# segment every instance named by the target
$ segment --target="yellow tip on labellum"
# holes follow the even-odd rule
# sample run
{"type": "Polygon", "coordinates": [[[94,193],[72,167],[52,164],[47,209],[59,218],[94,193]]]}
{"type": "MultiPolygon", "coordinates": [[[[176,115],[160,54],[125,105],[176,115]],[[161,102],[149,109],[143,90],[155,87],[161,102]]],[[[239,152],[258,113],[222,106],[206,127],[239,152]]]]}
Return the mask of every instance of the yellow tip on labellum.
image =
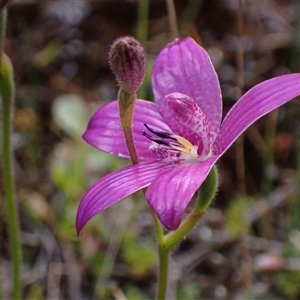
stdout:
{"type": "Polygon", "coordinates": [[[176,145],[171,145],[171,147],[182,152],[187,154],[194,158],[197,158],[198,156],[196,148],[192,145],[189,141],[182,137],[177,135],[171,135],[171,137],[175,138],[178,142],[178,143],[182,145],[184,147],[174,146],[176,145]]]}

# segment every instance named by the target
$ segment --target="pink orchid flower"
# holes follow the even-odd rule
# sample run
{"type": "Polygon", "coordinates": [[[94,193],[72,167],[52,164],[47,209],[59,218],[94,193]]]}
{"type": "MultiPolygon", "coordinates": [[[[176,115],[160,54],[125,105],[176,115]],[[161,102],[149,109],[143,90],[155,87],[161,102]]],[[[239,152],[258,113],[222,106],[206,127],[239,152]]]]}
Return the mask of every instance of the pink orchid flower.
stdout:
{"type": "MultiPolygon", "coordinates": [[[[166,228],[173,231],[180,225],[185,211],[194,194],[199,188],[216,162],[240,135],[256,120],[294,98],[300,94],[300,74],[283,75],[260,83],[251,89],[239,99],[229,112],[221,124],[222,112],[222,101],[219,81],[207,52],[190,38],[176,40],[165,47],[157,56],[152,75],[152,85],[156,103],[152,103],[144,100],[137,100],[134,114],[133,131],[135,145],[140,162],[104,176],[91,187],[79,205],[76,221],[77,232],[80,233],[84,225],[95,215],[136,191],[148,187],[145,195],[148,202],[166,228]]],[[[118,102],[114,101],[100,108],[91,119],[83,138],[94,147],[120,157],[129,157],[123,132],[120,125],[118,102]]]]}

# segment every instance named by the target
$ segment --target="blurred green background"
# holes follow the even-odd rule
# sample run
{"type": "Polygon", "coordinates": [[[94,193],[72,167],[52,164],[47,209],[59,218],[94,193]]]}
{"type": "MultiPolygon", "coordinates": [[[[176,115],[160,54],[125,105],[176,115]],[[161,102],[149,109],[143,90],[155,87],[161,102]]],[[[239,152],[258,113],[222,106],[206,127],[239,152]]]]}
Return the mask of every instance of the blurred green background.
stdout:
{"type": "MultiPolygon", "coordinates": [[[[96,150],[84,142],[81,137],[93,112],[102,105],[116,98],[117,86],[108,66],[107,55],[110,45],[117,37],[128,34],[141,37],[148,54],[148,75],[140,93],[141,98],[153,100],[150,83],[151,68],[157,54],[171,39],[166,3],[162,0],[142,1],[129,0],[111,1],[58,0],[54,1],[18,1],[9,4],[5,50],[12,60],[15,71],[16,88],[14,130],[12,138],[23,253],[22,279],[24,299],[154,299],[156,287],[156,239],[152,219],[141,193],[132,196],[97,216],[86,227],[81,237],[77,238],[74,223],[77,207],[84,193],[98,178],[129,163],[96,150]]],[[[206,215],[195,229],[172,253],[169,299],[300,299],[300,190],[300,101],[294,100],[282,108],[266,116],[245,132],[243,140],[231,147],[218,163],[221,183],[217,197],[206,215]]],[[[300,3],[292,0],[244,1],[240,11],[238,1],[211,0],[176,0],[175,5],[181,36],[190,35],[208,51],[219,76],[224,99],[224,116],[242,92],[238,83],[241,73],[237,60],[243,56],[244,92],[256,84],[272,77],[292,72],[300,72],[300,3]],[[239,17],[244,21],[242,27],[237,26],[239,17]]],[[[0,278],[2,295],[6,300],[11,291],[11,265],[5,209],[2,200],[0,206],[0,278]]]]}

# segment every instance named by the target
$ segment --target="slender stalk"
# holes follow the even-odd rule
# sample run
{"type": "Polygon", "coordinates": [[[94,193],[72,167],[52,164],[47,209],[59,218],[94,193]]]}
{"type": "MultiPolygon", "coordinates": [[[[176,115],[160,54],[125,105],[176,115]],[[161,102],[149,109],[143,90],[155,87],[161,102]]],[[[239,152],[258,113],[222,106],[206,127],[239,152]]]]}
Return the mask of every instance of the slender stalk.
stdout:
{"type": "Polygon", "coordinates": [[[164,243],[164,234],[162,226],[157,216],[150,206],[150,211],[152,215],[154,222],[156,230],[158,242],[159,258],[158,287],[157,296],[157,300],[165,300],[166,295],[167,291],[168,281],[168,273],[169,249],[166,249],[164,243]]]}
{"type": "Polygon", "coordinates": [[[165,300],[166,295],[167,291],[168,281],[168,269],[169,253],[169,249],[166,249],[164,244],[165,244],[164,234],[162,226],[157,216],[154,211],[150,208],[150,211],[152,215],[154,222],[156,230],[158,242],[159,258],[158,287],[157,296],[157,300],[165,300]]]}
{"type": "Polygon", "coordinates": [[[13,275],[13,299],[21,299],[21,247],[19,235],[19,222],[16,202],[14,192],[14,180],[12,162],[12,155],[11,138],[12,125],[11,121],[12,117],[12,107],[14,90],[13,73],[12,67],[9,58],[3,54],[3,50],[5,41],[6,15],[6,9],[2,9],[0,12],[0,86],[0,96],[2,103],[2,160],[5,196],[6,196],[6,203],[8,220],[10,248],[12,253],[13,275]]]}
{"type": "Polygon", "coordinates": [[[138,12],[137,31],[137,37],[141,44],[145,47],[148,37],[148,28],[149,4],[150,4],[149,0],[139,0],[138,5],[138,12]]]}
{"type": "MultiPolygon", "coordinates": [[[[237,83],[239,90],[239,97],[242,96],[244,88],[244,78],[243,74],[244,64],[243,47],[242,43],[243,25],[243,13],[242,0],[238,0],[237,25],[238,46],[237,57],[237,83]]],[[[238,140],[236,144],[236,159],[237,181],[238,189],[240,196],[245,197],[246,192],[245,179],[245,170],[244,147],[244,138],[242,135],[238,140]]],[[[246,288],[251,295],[251,289],[252,269],[250,261],[251,261],[249,251],[249,239],[244,236],[242,240],[242,263],[241,268],[243,276],[243,280],[246,288]]]]}
{"type": "Polygon", "coordinates": [[[176,13],[175,8],[174,1],[172,0],[166,0],[166,2],[168,13],[170,27],[172,40],[175,39],[179,37],[179,33],[178,29],[176,13]]]}
{"type": "Polygon", "coordinates": [[[157,300],[164,300],[166,297],[167,290],[168,284],[168,271],[169,253],[169,249],[166,249],[165,245],[164,236],[163,230],[160,222],[157,216],[153,210],[151,209],[152,216],[155,224],[158,239],[159,257],[159,272],[158,277],[159,275],[158,283],[157,300]]]}
{"type": "Polygon", "coordinates": [[[150,209],[154,222],[156,230],[158,242],[159,261],[158,284],[157,296],[157,300],[165,300],[167,291],[168,281],[168,270],[169,254],[169,250],[165,248],[164,241],[164,234],[162,226],[157,216],[150,206],[150,209]]]}
{"type": "Polygon", "coordinates": [[[153,218],[157,233],[158,237],[158,241],[162,241],[164,237],[164,234],[163,229],[159,220],[157,216],[154,211],[150,208],[151,213],[153,218]]]}
{"type": "MultiPolygon", "coordinates": [[[[300,209],[300,204],[299,200],[300,194],[300,121],[297,119],[295,134],[296,145],[295,156],[295,167],[296,171],[295,178],[295,183],[296,189],[294,195],[289,203],[288,212],[289,221],[289,225],[288,230],[299,230],[299,217],[298,213],[300,209]]],[[[294,27],[295,27],[294,34],[294,42],[289,55],[289,61],[288,65],[289,69],[293,72],[299,72],[300,68],[300,58],[299,60],[300,54],[300,3],[296,2],[294,7],[295,13],[295,19],[294,17],[295,22],[294,27]]],[[[290,109],[294,111],[295,107],[291,103],[290,109]]],[[[292,239],[287,239],[290,244],[292,239]]],[[[296,113],[299,113],[299,107],[296,113]]],[[[291,116],[291,114],[288,115],[291,116]]]]}
{"type": "Polygon", "coordinates": [[[134,141],[132,131],[132,125],[134,108],[136,100],[136,94],[129,93],[124,90],[125,89],[120,88],[119,95],[118,94],[120,112],[120,116],[122,128],[124,132],[126,142],[129,153],[133,164],[136,164],[138,161],[138,156],[134,145],[134,141]]]}
{"type": "MultiPolygon", "coordinates": [[[[1,58],[2,56],[4,45],[5,36],[6,18],[6,10],[4,9],[3,8],[0,12],[0,58],[1,58]]],[[[2,290],[2,286],[0,281],[0,298],[1,300],[3,299],[2,290]]],[[[3,61],[0,59],[0,63],[3,61]]],[[[0,69],[1,69],[1,65],[0,65],[0,69]]]]}
{"type": "Polygon", "coordinates": [[[300,207],[299,199],[300,195],[300,143],[300,131],[299,129],[296,133],[296,154],[297,152],[296,159],[296,169],[297,171],[295,176],[296,190],[294,195],[291,200],[289,204],[288,211],[290,212],[288,213],[289,219],[289,228],[290,230],[294,230],[299,228],[299,216],[298,214],[300,207]]]}
{"type": "MultiPolygon", "coordinates": [[[[138,11],[137,32],[137,37],[138,39],[145,49],[147,49],[146,44],[147,44],[148,34],[149,20],[148,22],[150,0],[139,0],[138,5],[138,11]]],[[[148,68],[147,67],[144,81],[141,87],[138,92],[138,94],[139,98],[143,99],[147,99],[147,90],[149,86],[150,80],[150,69],[148,68]]]]}
{"type": "MultiPolygon", "coordinates": [[[[242,37],[243,27],[242,3],[240,0],[239,0],[238,4],[237,23],[238,48],[237,55],[236,60],[237,58],[237,84],[239,89],[239,93],[238,98],[242,95],[244,87],[243,64],[244,64],[243,49],[241,37],[242,37]]],[[[242,135],[236,142],[236,160],[237,182],[238,190],[240,195],[245,196],[245,173],[244,150],[244,139],[242,135]]]]}
{"type": "Polygon", "coordinates": [[[262,187],[262,191],[264,195],[268,195],[272,190],[272,176],[270,176],[270,169],[272,166],[274,162],[274,155],[275,155],[274,151],[276,131],[278,118],[278,110],[275,110],[266,116],[266,132],[264,137],[266,142],[266,147],[263,159],[263,174],[262,187]]]}
{"type": "Polygon", "coordinates": [[[180,32],[181,36],[185,36],[188,35],[189,27],[190,25],[194,23],[195,20],[202,5],[203,1],[201,0],[196,1],[194,0],[190,0],[183,14],[180,19],[179,24],[180,32]]]}
{"type": "Polygon", "coordinates": [[[159,282],[157,300],[164,300],[166,299],[168,283],[168,278],[169,258],[169,250],[171,250],[165,247],[164,243],[159,243],[159,265],[160,263],[159,282]]]}
{"type": "Polygon", "coordinates": [[[7,218],[11,253],[12,257],[13,273],[13,299],[21,299],[21,246],[19,234],[19,222],[17,208],[17,204],[15,198],[14,180],[12,158],[11,134],[12,128],[12,116],[13,112],[12,108],[13,100],[14,88],[12,68],[9,58],[2,53],[1,61],[0,94],[2,105],[2,161],[2,166],[4,187],[7,211],[7,218]]]}
{"type": "MultiPolygon", "coordinates": [[[[275,110],[266,116],[266,125],[265,133],[264,137],[266,146],[263,158],[263,170],[262,191],[263,195],[267,195],[272,192],[272,187],[273,179],[270,173],[272,167],[274,163],[275,149],[275,141],[276,133],[278,118],[278,110],[275,110]]],[[[273,217],[271,212],[267,211],[265,215],[262,219],[262,234],[265,239],[270,240],[273,238],[273,217]]]]}
{"type": "Polygon", "coordinates": [[[2,9],[0,12],[0,52],[1,56],[4,48],[5,38],[6,21],[7,13],[6,9],[2,9]]]}

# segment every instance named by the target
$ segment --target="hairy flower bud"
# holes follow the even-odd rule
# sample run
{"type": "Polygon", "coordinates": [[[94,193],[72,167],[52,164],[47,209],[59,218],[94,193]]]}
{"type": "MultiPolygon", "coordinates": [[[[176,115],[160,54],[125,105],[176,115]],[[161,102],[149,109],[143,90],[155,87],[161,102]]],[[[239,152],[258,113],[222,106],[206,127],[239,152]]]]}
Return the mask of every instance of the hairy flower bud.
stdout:
{"type": "Polygon", "coordinates": [[[111,47],[109,54],[109,63],[112,71],[115,75],[118,82],[121,88],[125,90],[129,93],[136,93],[143,81],[145,73],[146,67],[146,54],[144,49],[140,43],[134,38],[130,36],[125,36],[119,38],[115,40],[111,47]]]}

